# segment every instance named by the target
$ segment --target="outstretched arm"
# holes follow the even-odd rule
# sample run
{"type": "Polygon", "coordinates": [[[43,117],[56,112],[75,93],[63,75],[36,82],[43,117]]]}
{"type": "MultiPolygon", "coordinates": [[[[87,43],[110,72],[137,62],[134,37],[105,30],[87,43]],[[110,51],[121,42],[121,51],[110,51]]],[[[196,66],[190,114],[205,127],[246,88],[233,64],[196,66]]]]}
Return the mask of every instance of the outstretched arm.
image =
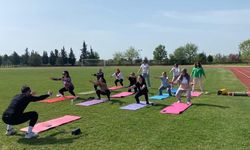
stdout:
{"type": "Polygon", "coordinates": [[[49,90],[47,94],[39,96],[30,96],[29,99],[33,102],[34,102],[46,99],[47,97],[52,96],[52,92],[49,90]]]}
{"type": "Polygon", "coordinates": [[[62,80],[62,78],[57,78],[51,77],[50,79],[55,81],[62,80]]]}

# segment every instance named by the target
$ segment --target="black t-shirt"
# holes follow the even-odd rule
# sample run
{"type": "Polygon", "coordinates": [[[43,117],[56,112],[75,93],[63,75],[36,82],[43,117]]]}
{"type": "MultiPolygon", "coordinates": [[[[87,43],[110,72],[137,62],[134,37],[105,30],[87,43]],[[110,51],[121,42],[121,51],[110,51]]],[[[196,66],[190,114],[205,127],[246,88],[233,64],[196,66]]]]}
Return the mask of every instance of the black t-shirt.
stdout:
{"type": "Polygon", "coordinates": [[[130,85],[135,85],[136,83],[136,77],[129,77],[128,80],[130,81],[130,85]]]}
{"type": "Polygon", "coordinates": [[[136,86],[138,90],[142,92],[146,92],[147,94],[148,91],[146,83],[142,84],[138,82],[136,82],[136,86]],[[145,85],[144,89],[142,89],[143,85],[145,85]]]}
{"type": "Polygon", "coordinates": [[[45,99],[50,96],[48,94],[39,96],[27,96],[24,94],[18,94],[20,95],[16,95],[12,100],[10,104],[6,110],[5,110],[4,114],[13,115],[18,115],[22,114],[27,106],[30,102],[33,102],[45,99]]]}

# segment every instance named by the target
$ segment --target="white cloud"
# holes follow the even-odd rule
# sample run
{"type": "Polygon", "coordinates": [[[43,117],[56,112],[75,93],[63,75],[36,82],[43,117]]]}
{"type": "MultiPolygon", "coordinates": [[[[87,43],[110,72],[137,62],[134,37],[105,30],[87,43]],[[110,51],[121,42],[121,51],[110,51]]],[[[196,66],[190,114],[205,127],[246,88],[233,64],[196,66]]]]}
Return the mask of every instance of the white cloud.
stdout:
{"type": "Polygon", "coordinates": [[[169,19],[180,20],[181,20],[184,22],[204,23],[213,24],[235,25],[249,25],[250,23],[250,9],[238,9],[234,10],[224,10],[204,11],[196,11],[192,12],[172,11],[161,11],[161,15],[169,19]]]}

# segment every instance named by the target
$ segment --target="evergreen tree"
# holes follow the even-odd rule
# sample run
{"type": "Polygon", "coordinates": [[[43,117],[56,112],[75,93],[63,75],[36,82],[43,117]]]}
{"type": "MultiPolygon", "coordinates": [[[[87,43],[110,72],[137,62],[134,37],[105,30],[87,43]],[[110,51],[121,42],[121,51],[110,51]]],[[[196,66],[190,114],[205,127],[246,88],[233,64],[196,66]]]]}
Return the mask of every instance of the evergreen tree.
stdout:
{"type": "Polygon", "coordinates": [[[49,61],[50,65],[54,66],[56,63],[56,57],[53,51],[52,52],[51,50],[50,55],[49,61]]]}
{"type": "Polygon", "coordinates": [[[80,61],[83,65],[84,63],[84,59],[88,59],[89,57],[89,53],[87,49],[87,46],[84,40],[82,49],[80,49],[81,53],[79,62],[80,61]]]}
{"type": "Polygon", "coordinates": [[[2,64],[2,56],[0,56],[0,67],[2,64]]]}
{"type": "Polygon", "coordinates": [[[20,63],[20,56],[14,51],[12,55],[10,56],[10,60],[13,66],[14,65],[19,65],[20,63]]]}
{"type": "Polygon", "coordinates": [[[71,64],[73,67],[75,65],[76,61],[75,54],[74,56],[73,50],[71,47],[70,50],[68,61],[70,65],[71,64]]]}
{"type": "Polygon", "coordinates": [[[41,66],[42,62],[42,57],[36,52],[32,51],[30,56],[29,59],[29,64],[32,66],[41,66]]]}
{"type": "Polygon", "coordinates": [[[2,59],[2,64],[5,65],[11,65],[11,63],[8,55],[6,54],[5,54],[2,59]]]}
{"type": "Polygon", "coordinates": [[[60,52],[62,60],[62,65],[64,65],[68,63],[68,59],[67,54],[65,50],[64,45],[62,49],[61,50],[61,54],[60,52]]]}
{"type": "Polygon", "coordinates": [[[49,63],[49,59],[48,54],[45,50],[43,53],[42,60],[42,64],[48,64],[49,63]]]}
{"type": "Polygon", "coordinates": [[[29,65],[28,60],[29,62],[29,57],[30,57],[28,48],[25,49],[25,54],[21,56],[21,64],[24,65],[29,65]]]}
{"type": "Polygon", "coordinates": [[[97,52],[93,51],[92,47],[90,47],[90,52],[88,58],[89,59],[99,59],[99,54],[97,52]]]}

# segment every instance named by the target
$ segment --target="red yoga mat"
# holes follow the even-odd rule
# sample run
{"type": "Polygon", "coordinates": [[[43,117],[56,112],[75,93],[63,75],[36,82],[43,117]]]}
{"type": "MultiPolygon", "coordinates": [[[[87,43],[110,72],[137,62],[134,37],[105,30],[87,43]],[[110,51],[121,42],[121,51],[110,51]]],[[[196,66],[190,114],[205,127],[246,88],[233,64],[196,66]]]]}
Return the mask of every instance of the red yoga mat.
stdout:
{"type": "Polygon", "coordinates": [[[168,106],[162,110],[161,109],[160,113],[165,114],[179,114],[183,112],[191,106],[193,104],[179,103],[176,102],[172,104],[173,105],[168,106]]]}
{"type": "Polygon", "coordinates": [[[121,98],[129,96],[135,94],[132,92],[123,92],[110,96],[113,98],[121,98]]]}
{"type": "Polygon", "coordinates": [[[58,97],[56,98],[46,99],[38,102],[50,103],[53,103],[66,100],[72,99],[76,98],[73,96],[66,96],[62,97],[58,97]]]}
{"type": "MultiPolygon", "coordinates": [[[[74,121],[79,119],[82,117],[78,116],[66,115],[65,116],[58,118],[43,122],[36,124],[33,129],[33,132],[37,133],[45,131],[58,126],[74,121]]],[[[27,132],[28,128],[27,126],[26,128],[19,129],[22,130],[20,131],[27,132]]]]}

